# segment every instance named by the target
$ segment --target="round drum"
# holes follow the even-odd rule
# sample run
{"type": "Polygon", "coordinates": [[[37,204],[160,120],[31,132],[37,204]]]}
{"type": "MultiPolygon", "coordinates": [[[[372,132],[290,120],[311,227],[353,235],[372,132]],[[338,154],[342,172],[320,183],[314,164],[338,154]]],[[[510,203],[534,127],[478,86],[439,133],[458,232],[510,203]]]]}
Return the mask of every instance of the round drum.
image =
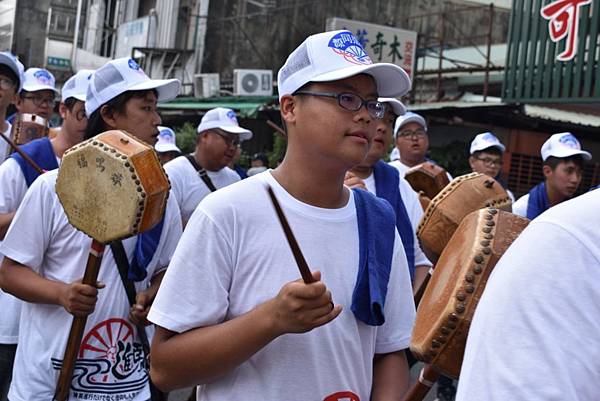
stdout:
{"type": "Polygon", "coordinates": [[[14,143],[17,145],[23,145],[33,140],[48,136],[49,130],[47,120],[35,114],[21,113],[16,116],[15,122],[12,127],[11,135],[14,143]]]}
{"type": "Polygon", "coordinates": [[[463,358],[467,335],[476,306],[483,292],[489,276],[500,257],[528,224],[528,219],[501,210],[489,208],[476,211],[466,216],[454,234],[441,255],[418,308],[410,346],[411,351],[417,359],[433,365],[436,370],[449,377],[458,378],[463,358]]]}
{"type": "Polygon", "coordinates": [[[170,187],[168,179],[152,147],[123,131],[114,130],[105,132],[71,148],[64,154],[57,179],[56,190],[59,199],[71,224],[99,242],[104,243],[133,236],[152,227],[160,221],[164,212],[170,187]]]}
{"type": "Polygon", "coordinates": [[[433,199],[449,182],[448,176],[446,172],[442,167],[430,162],[424,162],[424,163],[414,166],[406,172],[405,178],[416,192],[422,191],[429,199],[433,199]]]}
{"type": "Polygon", "coordinates": [[[435,263],[456,229],[466,215],[481,208],[488,207],[493,207],[509,211],[511,210],[511,201],[507,193],[498,182],[489,176],[478,173],[470,173],[456,178],[432,199],[424,213],[417,229],[417,236],[424,252],[431,262],[435,263]]]}

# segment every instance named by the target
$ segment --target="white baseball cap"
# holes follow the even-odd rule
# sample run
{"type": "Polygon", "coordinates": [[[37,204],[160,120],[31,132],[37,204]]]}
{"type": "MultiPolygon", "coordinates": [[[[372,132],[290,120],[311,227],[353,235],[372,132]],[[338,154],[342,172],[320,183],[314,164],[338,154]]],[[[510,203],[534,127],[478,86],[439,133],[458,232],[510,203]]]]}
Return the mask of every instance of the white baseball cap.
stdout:
{"type": "Polygon", "coordinates": [[[181,151],[176,145],[176,137],[175,133],[171,128],[163,126],[158,126],[159,133],[157,142],[155,145],[155,150],[158,152],[168,152],[173,151],[181,153],[181,151]]]}
{"type": "Polygon", "coordinates": [[[541,151],[541,156],[544,161],[551,156],[559,158],[564,158],[576,155],[581,155],[584,160],[588,161],[592,159],[592,157],[590,153],[581,149],[580,143],[572,133],[568,132],[553,134],[542,146],[541,151]]]}
{"type": "Polygon", "coordinates": [[[50,90],[58,94],[59,92],[55,86],[55,78],[52,73],[45,69],[41,68],[30,68],[25,71],[24,76],[24,81],[21,89],[30,92],[45,90],[50,90]]]}
{"type": "Polygon", "coordinates": [[[385,103],[389,104],[392,108],[392,111],[398,116],[404,115],[406,112],[406,108],[402,102],[395,98],[385,98],[381,97],[377,99],[381,103],[385,103]]]}
{"type": "Polygon", "coordinates": [[[78,72],[67,80],[63,86],[61,92],[61,101],[63,102],[69,98],[72,97],[80,101],[85,102],[86,98],[87,91],[90,83],[91,77],[94,72],[94,70],[83,69],[78,72]]]}
{"type": "Polygon", "coordinates": [[[354,76],[358,74],[369,74],[376,80],[378,95],[384,97],[396,97],[404,95],[410,90],[411,84],[410,78],[402,68],[394,64],[388,63],[373,63],[358,40],[350,31],[340,30],[321,33],[309,36],[306,40],[289,55],[285,63],[278,72],[278,83],[279,99],[288,94],[292,94],[308,82],[325,82],[338,80],[354,76]]]}
{"type": "Polygon", "coordinates": [[[250,130],[240,127],[237,120],[235,112],[232,109],[219,107],[210,110],[206,112],[197,128],[197,132],[200,133],[207,130],[216,128],[221,129],[227,132],[239,135],[241,140],[247,140],[252,138],[253,134],[250,130]]]}
{"type": "Polygon", "coordinates": [[[394,130],[394,138],[396,138],[401,127],[409,123],[413,122],[417,123],[421,125],[426,132],[427,130],[427,124],[425,120],[421,115],[408,111],[403,115],[399,116],[396,120],[394,130]]]}
{"type": "Polygon", "coordinates": [[[159,102],[173,99],[178,95],[181,84],[178,79],[171,79],[157,80],[149,78],[134,59],[128,58],[119,58],[108,62],[96,71],[92,76],[88,90],[85,105],[86,113],[88,117],[95,111],[106,103],[125,92],[130,91],[139,91],[155,89],[157,92],[159,102]]]}
{"type": "Polygon", "coordinates": [[[470,148],[470,154],[487,149],[491,147],[497,148],[501,152],[505,152],[505,147],[493,133],[489,132],[485,132],[477,135],[472,142],[470,148]]]}
{"type": "Polygon", "coordinates": [[[20,92],[25,79],[24,74],[24,65],[20,62],[16,56],[9,52],[5,51],[6,52],[0,52],[0,64],[4,64],[12,70],[17,77],[19,81],[16,83],[18,88],[17,93],[20,92]]]}

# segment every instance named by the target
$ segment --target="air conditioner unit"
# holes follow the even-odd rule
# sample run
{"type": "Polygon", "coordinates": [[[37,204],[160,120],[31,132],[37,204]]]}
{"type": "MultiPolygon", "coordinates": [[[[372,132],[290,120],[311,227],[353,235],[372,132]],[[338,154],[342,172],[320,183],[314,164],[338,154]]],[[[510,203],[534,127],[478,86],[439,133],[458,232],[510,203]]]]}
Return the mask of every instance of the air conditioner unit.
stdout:
{"type": "Polygon", "coordinates": [[[273,93],[273,78],[272,70],[261,70],[239,69],[233,69],[234,93],[235,96],[271,96],[273,93]]]}
{"type": "Polygon", "coordinates": [[[218,96],[220,91],[220,79],[218,73],[205,73],[201,74],[194,74],[194,97],[199,98],[205,98],[218,96]]]}

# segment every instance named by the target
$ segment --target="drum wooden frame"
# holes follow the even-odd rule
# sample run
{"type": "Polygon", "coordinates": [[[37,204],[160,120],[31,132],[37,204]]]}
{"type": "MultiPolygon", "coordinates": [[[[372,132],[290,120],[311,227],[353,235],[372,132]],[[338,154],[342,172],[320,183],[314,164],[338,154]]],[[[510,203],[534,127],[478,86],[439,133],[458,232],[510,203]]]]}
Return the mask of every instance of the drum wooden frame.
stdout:
{"type": "Polygon", "coordinates": [[[423,192],[427,198],[432,199],[450,183],[447,173],[443,168],[431,162],[425,162],[412,167],[405,173],[405,178],[416,192],[423,192]]]}
{"type": "Polygon", "coordinates": [[[38,115],[27,113],[18,113],[12,128],[11,136],[15,144],[22,145],[27,143],[33,140],[48,136],[49,132],[48,123],[46,119],[38,115]]]}

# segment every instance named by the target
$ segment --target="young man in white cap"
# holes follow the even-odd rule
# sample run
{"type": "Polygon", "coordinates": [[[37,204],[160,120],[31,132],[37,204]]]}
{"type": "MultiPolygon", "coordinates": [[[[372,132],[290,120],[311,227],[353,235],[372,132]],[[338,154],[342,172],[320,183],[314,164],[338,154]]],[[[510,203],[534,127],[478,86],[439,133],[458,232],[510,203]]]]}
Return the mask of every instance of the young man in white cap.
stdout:
{"type": "Polygon", "coordinates": [[[489,132],[477,134],[471,143],[470,150],[469,164],[473,172],[485,174],[497,180],[504,187],[514,204],[515,199],[513,193],[506,188],[505,182],[500,176],[500,171],[503,164],[503,154],[505,150],[505,146],[500,141],[493,133],[489,132]]]}
{"type": "Polygon", "coordinates": [[[41,68],[28,68],[24,74],[24,80],[22,88],[17,97],[15,105],[17,109],[18,113],[26,113],[39,115],[48,121],[51,116],[59,93],[55,85],[55,78],[52,73],[45,69],[41,68]]]}
{"type": "MultiPolygon", "coordinates": [[[[148,379],[137,324],[144,324],[147,311],[181,233],[181,225],[176,202],[169,197],[163,222],[158,224],[156,243],[145,243],[146,234],[155,232],[155,228],[140,235],[122,241],[129,267],[126,275],[138,291],[135,306],[131,308],[111,249],[105,251],[100,267],[98,280],[105,285],[92,286],[79,283],[87,262],[91,239],[70,225],[55,192],[57,169],[38,176],[26,193],[0,248],[5,257],[0,272],[0,284],[4,290],[26,301],[22,306],[19,336],[12,382],[8,397],[11,401],[48,400],[53,398],[71,323],[73,316],[88,316],[84,334],[86,347],[81,348],[75,363],[75,374],[70,384],[69,401],[85,399],[121,399],[144,401],[150,398],[148,379]],[[145,245],[153,245],[150,252],[145,245]]],[[[85,137],[111,129],[123,129],[152,145],[156,140],[160,118],[157,112],[157,101],[174,99],[180,87],[179,80],[150,80],[134,60],[125,58],[111,61],[92,74],[84,107],[90,120],[85,137]]]]}
{"type": "Polygon", "coordinates": [[[592,157],[590,153],[581,149],[581,145],[574,135],[568,132],[553,134],[542,146],[541,151],[543,162],[543,172],[545,180],[516,201],[513,205],[513,213],[531,219],[535,218],[546,210],[572,197],[577,190],[581,181],[584,161],[589,161],[592,157]]]}
{"type": "Polygon", "coordinates": [[[385,117],[375,122],[372,127],[376,130],[371,148],[364,161],[350,170],[346,175],[345,184],[352,188],[361,187],[388,201],[394,209],[396,217],[396,226],[404,248],[414,289],[419,289],[432,264],[423,253],[416,235],[416,230],[421,218],[423,211],[417,194],[406,180],[400,176],[399,171],[381,160],[391,143],[394,123],[397,117],[403,115],[406,111],[404,105],[396,99],[390,98],[380,98],[379,100],[387,106],[385,117]]]}
{"type": "Polygon", "coordinates": [[[227,186],[240,180],[239,174],[227,167],[233,159],[241,141],[252,138],[252,132],[239,126],[234,110],[223,108],[215,108],[206,112],[197,128],[198,135],[194,154],[179,157],[164,166],[170,180],[173,194],[179,206],[184,224],[187,222],[198,205],[207,195],[216,190],[227,186]]]}
{"type": "MultiPolygon", "coordinates": [[[[399,151],[399,159],[388,163],[399,170],[401,176],[404,177],[406,173],[410,168],[422,163],[429,161],[426,157],[429,147],[429,138],[427,132],[428,127],[426,121],[421,115],[412,112],[408,112],[397,118],[394,129],[394,135],[395,145],[399,151]]],[[[452,176],[447,172],[449,180],[452,180],[452,176]]]]}
{"type": "Polygon", "coordinates": [[[484,400],[489,401],[561,401],[565,400],[598,401],[600,376],[600,318],[600,220],[600,190],[594,190],[549,209],[530,223],[504,254],[493,271],[475,312],[469,332],[456,401],[484,400]]]}
{"type": "Polygon", "coordinates": [[[181,155],[181,150],[177,147],[176,142],[176,134],[171,128],[162,126],[158,126],[159,132],[157,143],[155,145],[155,150],[157,153],[160,161],[163,165],[181,155]]]}
{"type": "Polygon", "coordinates": [[[170,389],[200,383],[198,401],[248,399],[270,401],[289,399],[318,400],[399,400],[407,386],[408,373],[404,350],[408,346],[415,313],[406,258],[395,227],[395,219],[390,204],[365,191],[352,191],[343,185],[346,170],[363,161],[372,143],[374,119],[383,117],[384,107],[377,98],[401,96],[410,89],[410,81],[405,72],[393,64],[373,64],[357,39],[348,31],[334,31],[309,36],[289,57],[277,76],[281,113],[289,136],[286,157],[278,167],[236,183],[205,198],[190,219],[148,318],[158,325],[153,344],[151,372],[156,383],[170,389]],[[309,284],[299,280],[299,271],[267,193],[267,185],[276,193],[315,280],[309,284]]]}
{"type": "MultiPolygon", "coordinates": [[[[0,130],[7,138],[11,138],[12,125],[7,119],[7,110],[10,104],[15,101],[15,96],[20,90],[24,80],[24,66],[11,52],[0,52],[0,130]]],[[[0,162],[1,164],[12,151],[11,147],[4,139],[0,139],[0,162]]]]}

